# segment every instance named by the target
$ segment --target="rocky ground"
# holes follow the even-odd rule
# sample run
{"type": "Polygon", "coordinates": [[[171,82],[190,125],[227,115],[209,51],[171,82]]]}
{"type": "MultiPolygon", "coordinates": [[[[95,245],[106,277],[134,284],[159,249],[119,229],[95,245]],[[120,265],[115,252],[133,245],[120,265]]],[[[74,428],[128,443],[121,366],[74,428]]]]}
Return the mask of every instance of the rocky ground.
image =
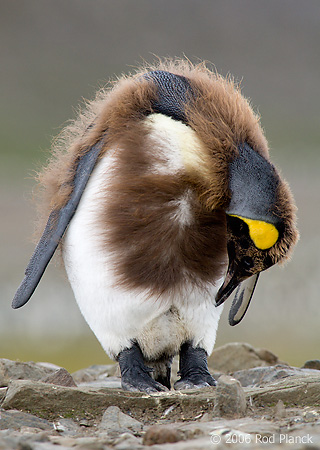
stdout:
{"type": "Polygon", "coordinates": [[[35,450],[92,450],[137,450],[151,447],[155,450],[206,450],[230,448],[255,448],[320,449],[320,360],[308,361],[303,368],[291,367],[279,361],[277,357],[267,350],[254,348],[247,344],[234,343],[218,348],[211,357],[209,363],[211,372],[218,381],[217,387],[198,390],[162,393],[151,395],[121,391],[117,365],[94,366],[78,371],[71,375],[64,369],[45,363],[23,363],[0,358],[0,449],[35,450]]]}

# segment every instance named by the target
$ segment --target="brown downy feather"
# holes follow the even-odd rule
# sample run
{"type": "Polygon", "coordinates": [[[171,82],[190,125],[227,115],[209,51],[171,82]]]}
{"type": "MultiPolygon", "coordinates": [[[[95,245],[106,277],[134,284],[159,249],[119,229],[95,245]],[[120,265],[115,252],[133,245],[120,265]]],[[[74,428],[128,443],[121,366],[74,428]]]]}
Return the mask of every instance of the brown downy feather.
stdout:
{"type": "Polygon", "coordinates": [[[96,228],[100,230],[101,244],[114,254],[113,265],[118,281],[125,289],[144,288],[151,294],[159,296],[169,290],[176,290],[188,283],[202,287],[207,283],[212,283],[221,278],[225,269],[226,259],[226,222],[225,213],[221,210],[210,211],[203,207],[184,179],[184,174],[168,175],[160,174],[150,171],[159,157],[148,138],[148,129],[142,121],[127,128],[118,142],[119,149],[129,149],[129,151],[119,151],[116,166],[106,188],[105,203],[101,205],[101,214],[96,228]],[[187,195],[193,217],[189,224],[182,224],[173,218],[177,211],[177,201],[187,195]]]}
{"type": "Polygon", "coordinates": [[[46,168],[38,176],[43,198],[40,214],[46,219],[52,209],[61,208],[68,200],[72,188],[71,184],[77,159],[90,147],[103,137],[107,129],[105,151],[120,139],[125,129],[138,122],[146,111],[151,111],[151,103],[156,94],[156,89],[140,76],[150,70],[166,70],[185,76],[201,93],[194,107],[187,112],[188,119],[201,140],[205,143],[208,151],[208,162],[212,170],[212,177],[204,194],[205,200],[210,209],[215,208],[226,200],[228,193],[225,177],[228,162],[236,150],[237,143],[246,141],[257,151],[268,157],[267,144],[260,127],[258,119],[231,79],[227,80],[216,74],[211,72],[202,64],[195,66],[185,61],[174,62],[168,61],[156,67],[148,67],[131,77],[122,77],[112,88],[101,90],[93,101],[88,103],[77,119],[63,130],[54,143],[51,160],[46,168]]]}

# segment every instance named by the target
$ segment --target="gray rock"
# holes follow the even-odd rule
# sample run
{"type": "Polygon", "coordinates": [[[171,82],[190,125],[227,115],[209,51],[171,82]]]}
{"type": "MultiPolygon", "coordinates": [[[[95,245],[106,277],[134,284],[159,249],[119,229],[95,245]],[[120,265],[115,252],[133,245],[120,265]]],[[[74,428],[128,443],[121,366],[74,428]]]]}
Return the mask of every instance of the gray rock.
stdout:
{"type": "Polygon", "coordinates": [[[232,374],[233,377],[240,381],[240,382],[243,387],[256,386],[260,386],[264,385],[268,383],[272,383],[276,381],[287,377],[294,376],[303,377],[313,375],[317,376],[318,375],[317,371],[310,369],[302,369],[279,364],[275,366],[261,367],[257,367],[245,370],[237,371],[232,374]]]}
{"type": "Polygon", "coordinates": [[[76,438],[73,445],[71,450],[73,449],[78,450],[111,450],[115,447],[108,446],[111,445],[112,441],[95,437],[84,437],[80,438],[76,438]]]}
{"type": "Polygon", "coordinates": [[[94,435],[88,436],[84,435],[79,437],[75,436],[59,435],[58,436],[54,435],[49,436],[50,442],[56,446],[55,448],[58,450],[66,448],[72,448],[78,450],[81,448],[86,450],[100,448],[104,450],[109,449],[108,445],[112,445],[113,440],[109,439],[102,439],[94,435]]]}
{"type": "Polygon", "coordinates": [[[208,435],[212,430],[225,429],[236,429],[241,431],[245,431],[245,428],[253,427],[255,423],[259,423],[260,419],[254,419],[251,417],[245,417],[234,419],[229,418],[215,417],[214,420],[202,423],[203,422],[189,422],[185,424],[181,424],[177,425],[179,430],[183,432],[186,437],[190,438],[195,436],[208,435]]]}
{"type": "Polygon", "coordinates": [[[184,441],[196,438],[202,436],[208,436],[218,423],[222,423],[226,421],[226,419],[217,418],[213,421],[200,422],[196,421],[184,422],[178,422],[167,424],[160,424],[154,425],[147,429],[143,439],[145,445],[151,445],[159,444],[164,441],[169,442],[172,440],[177,442],[182,440],[184,441]]]}
{"type": "Polygon", "coordinates": [[[273,365],[279,362],[277,356],[267,350],[261,349],[256,349],[250,345],[245,343],[229,343],[214,350],[208,361],[209,366],[214,370],[226,373],[230,373],[249,368],[273,365]]]}
{"type": "Polygon", "coordinates": [[[121,379],[118,377],[111,376],[102,379],[98,379],[96,380],[79,383],[78,386],[83,387],[101,388],[116,389],[121,389],[121,379]]]}
{"type": "Polygon", "coordinates": [[[239,381],[227,375],[222,375],[218,380],[214,408],[213,412],[215,416],[230,417],[240,417],[244,415],[246,411],[246,397],[243,389],[239,381]]]}
{"type": "MultiPolygon", "coordinates": [[[[52,449],[51,445],[49,441],[49,437],[47,432],[43,431],[39,433],[24,433],[24,434],[5,432],[7,434],[0,434],[0,449],[11,450],[11,449],[18,450],[34,450],[42,448],[43,450],[47,450],[52,449]]],[[[63,450],[62,448],[58,450],[63,450]]]]}
{"type": "Polygon", "coordinates": [[[65,369],[64,368],[60,368],[60,369],[53,373],[41,379],[42,382],[62,386],[72,387],[76,387],[77,386],[69,372],[65,369]]]}
{"type": "Polygon", "coordinates": [[[85,386],[97,388],[112,388],[121,389],[121,382],[119,364],[112,364],[108,365],[93,365],[85,369],[79,370],[71,375],[78,386],[85,386]]]}
{"type": "Polygon", "coordinates": [[[100,424],[98,427],[98,432],[106,432],[110,435],[118,435],[123,433],[127,433],[140,434],[143,428],[142,423],[122,412],[119,407],[115,406],[110,406],[104,413],[100,424]]]}
{"type": "Polygon", "coordinates": [[[50,420],[54,420],[64,417],[80,420],[84,419],[92,421],[103,414],[107,407],[117,405],[125,414],[128,410],[136,420],[149,423],[162,417],[165,412],[170,411],[166,418],[170,417],[171,420],[191,419],[213,409],[215,388],[197,389],[182,393],[173,391],[151,395],[135,392],[130,392],[117,389],[96,388],[84,387],[73,388],[53,385],[40,382],[35,382],[20,380],[14,380],[10,385],[2,404],[3,409],[18,409],[50,420]]]}
{"type": "Polygon", "coordinates": [[[31,414],[19,411],[13,410],[6,411],[0,408],[0,430],[12,429],[17,430],[21,429],[23,427],[27,427],[34,428],[40,430],[53,430],[53,425],[48,421],[44,419],[39,418],[31,414]]]}
{"type": "Polygon", "coordinates": [[[117,372],[118,368],[118,364],[112,364],[110,365],[92,365],[87,368],[76,371],[72,375],[73,380],[78,384],[89,383],[96,381],[102,381],[111,376],[115,376],[117,372]]]}
{"type": "MultiPolygon", "coordinates": [[[[1,407],[7,410],[14,409],[27,412],[50,421],[65,418],[71,418],[75,420],[85,420],[88,425],[99,419],[108,406],[118,406],[125,414],[128,410],[134,418],[144,423],[150,423],[160,419],[172,422],[182,420],[193,420],[197,417],[200,418],[206,413],[212,414],[215,402],[219,401],[219,397],[215,398],[215,393],[222,385],[223,377],[219,377],[218,382],[218,387],[180,392],[171,391],[150,396],[145,394],[123,391],[118,389],[92,388],[83,387],[74,388],[58,386],[37,382],[18,380],[13,381],[8,388],[1,407]]],[[[248,400],[257,406],[276,405],[279,400],[283,401],[286,407],[320,406],[320,371],[312,371],[319,376],[310,375],[301,377],[293,376],[287,377],[264,387],[250,387],[244,388],[248,400]]],[[[240,390],[233,385],[232,389],[240,390]]]]}
{"type": "Polygon", "coordinates": [[[80,436],[83,432],[82,428],[76,423],[71,419],[61,419],[58,421],[54,422],[53,426],[56,431],[60,434],[64,436],[69,436],[71,437],[76,436],[80,436]]]}
{"type": "Polygon", "coordinates": [[[142,444],[142,439],[132,435],[131,433],[124,433],[115,440],[113,444],[115,449],[118,450],[139,450],[143,448],[145,448],[142,444]]]}
{"type": "Polygon", "coordinates": [[[244,423],[240,423],[234,428],[239,431],[250,435],[254,435],[258,434],[261,436],[272,436],[279,433],[279,425],[276,424],[269,420],[260,419],[256,419],[252,421],[248,421],[244,423]]]}
{"type": "Polygon", "coordinates": [[[297,376],[288,377],[277,382],[271,383],[264,387],[256,388],[245,388],[246,394],[256,406],[276,405],[279,400],[282,400],[285,406],[295,407],[316,406],[320,406],[320,372],[313,371],[319,375],[297,376]]]}
{"type": "MultiPolygon", "coordinates": [[[[23,380],[15,380],[9,384],[6,396],[1,406],[5,409],[17,409],[28,412],[52,420],[63,417],[82,419],[93,419],[103,413],[110,402],[114,403],[114,397],[117,397],[117,391],[106,390],[106,393],[102,390],[87,388],[75,388],[60,386],[39,382],[35,382],[23,380]]],[[[118,400],[124,400],[120,393],[118,400]]]]}
{"type": "Polygon", "coordinates": [[[284,404],[282,400],[279,400],[274,409],[274,418],[277,420],[284,418],[287,415],[286,410],[284,404]]]}
{"type": "Polygon", "coordinates": [[[306,361],[302,368],[304,368],[311,369],[320,370],[320,360],[318,359],[314,359],[316,360],[310,360],[306,361]]]}
{"type": "Polygon", "coordinates": [[[40,364],[32,362],[21,362],[13,361],[6,359],[2,358],[0,361],[0,387],[8,386],[9,382],[13,380],[30,380],[39,381],[44,377],[49,375],[53,373],[56,369],[50,368],[40,364]]]}
{"type": "Polygon", "coordinates": [[[215,446],[214,447],[209,435],[207,436],[203,436],[199,438],[192,439],[188,441],[181,441],[171,444],[163,444],[155,445],[150,448],[153,450],[214,450],[212,449],[221,450],[225,448],[220,446],[215,446]]]}

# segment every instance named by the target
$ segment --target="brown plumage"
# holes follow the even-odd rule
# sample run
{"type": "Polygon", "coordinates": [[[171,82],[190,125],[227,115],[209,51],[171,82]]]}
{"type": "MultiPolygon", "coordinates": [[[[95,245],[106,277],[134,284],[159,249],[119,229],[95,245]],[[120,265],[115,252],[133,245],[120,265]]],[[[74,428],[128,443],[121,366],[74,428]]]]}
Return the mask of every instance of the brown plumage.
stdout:
{"type": "MultiPolygon", "coordinates": [[[[52,209],[59,208],[67,202],[70,192],[76,160],[90,147],[100,140],[107,129],[106,144],[101,155],[112,146],[126,139],[134,142],[140,139],[143,126],[140,122],[144,114],[152,111],[152,103],[157,94],[154,86],[140,77],[151,70],[162,70],[187,77],[190,83],[201,93],[186,113],[190,124],[205,145],[206,154],[202,155],[203,163],[206,168],[206,186],[199,186],[209,208],[214,209],[226,203],[228,199],[228,187],[225,175],[228,170],[228,163],[237,149],[237,145],[242,142],[248,142],[256,151],[269,158],[267,143],[259,123],[259,118],[253,111],[248,102],[241,94],[240,89],[231,78],[225,79],[219,75],[208,70],[204,64],[193,66],[187,61],[169,62],[154,66],[150,66],[131,77],[124,76],[108,89],[101,90],[93,101],[88,103],[76,121],[64,129],[53,145],[53,157],[48,166],[39,175],[39,182],[46,192],[43,213],[45,220],[52,209]]],[[[195,184],[203,180],[200,173],[190,174],[195,184]]]]}
{"type": "MultiPolygon", "coordinates": [[[[176,388],[215,385],[206,367],[206,354],[211,352],[221,308],[213,308],[213,296],[219,306],[239,286],[233,301],[230,324],[238,323],[246,312],[259,272],[288,257],[298,238],[295,222],[295,205],[288,186],[269,160],[268,146],[257,116],[232,79],[225,79],[202,64],[195,66],[185,61],[168,61],[155,67],[144,68],[132,76],[120,78],[110,89],[101,90],[94,101],[88,104],[75,122],[64,130],[54,145],[52,160],[39,176],[42,196],[40,211],[44,220],[55,210],[55,221],[68,204],[78,182],[76,172],[88,154],[101,144],[99,159],[86,187],[74,218],[68,212],[70,224],[62,243],[65,265],[79,305],[89,324],[108,353],[120,362],[124,388],[149,392],[169,386],[170,358],[179,351],[181,380],[176,388]],[[156,366],[155,382],[150,376],[144,360],[156,366]],[[229,260],[229,267],[223,284],[218,293],[229,260]]],[[[53,221],[42,238],[45,248],[51,232],[59,226],[53,221]]],[[[26,300],[15,302],[15,307],[22,306],[30,296],[26,300]]]]}

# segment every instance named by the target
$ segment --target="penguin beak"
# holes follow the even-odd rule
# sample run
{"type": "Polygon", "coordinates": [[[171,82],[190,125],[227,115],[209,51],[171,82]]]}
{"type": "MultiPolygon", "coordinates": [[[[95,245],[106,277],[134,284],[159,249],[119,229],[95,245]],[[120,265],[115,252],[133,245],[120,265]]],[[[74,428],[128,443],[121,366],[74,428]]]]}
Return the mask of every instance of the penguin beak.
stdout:
{"type": "Polygon", "coordinates": [[[250,303],[259,277],[260,272],[248,275],[235,260],[231,260],[224,282],[217,294],[215,300],[216,306],[220,306],[231,295],[232,303],[229,314],[229,324],[233,326],[239,323],[245,315],[250,303]]]}
{"type": "Polygon", "coordinates": [[[234,259],[229,262],[227,273],[223,284],[220,288],[215,298],[216,306],[219,306],[225,302],[225,301],[243,280],[249,277],[243,274],[243,271],[237,262],[234,259]]]}

